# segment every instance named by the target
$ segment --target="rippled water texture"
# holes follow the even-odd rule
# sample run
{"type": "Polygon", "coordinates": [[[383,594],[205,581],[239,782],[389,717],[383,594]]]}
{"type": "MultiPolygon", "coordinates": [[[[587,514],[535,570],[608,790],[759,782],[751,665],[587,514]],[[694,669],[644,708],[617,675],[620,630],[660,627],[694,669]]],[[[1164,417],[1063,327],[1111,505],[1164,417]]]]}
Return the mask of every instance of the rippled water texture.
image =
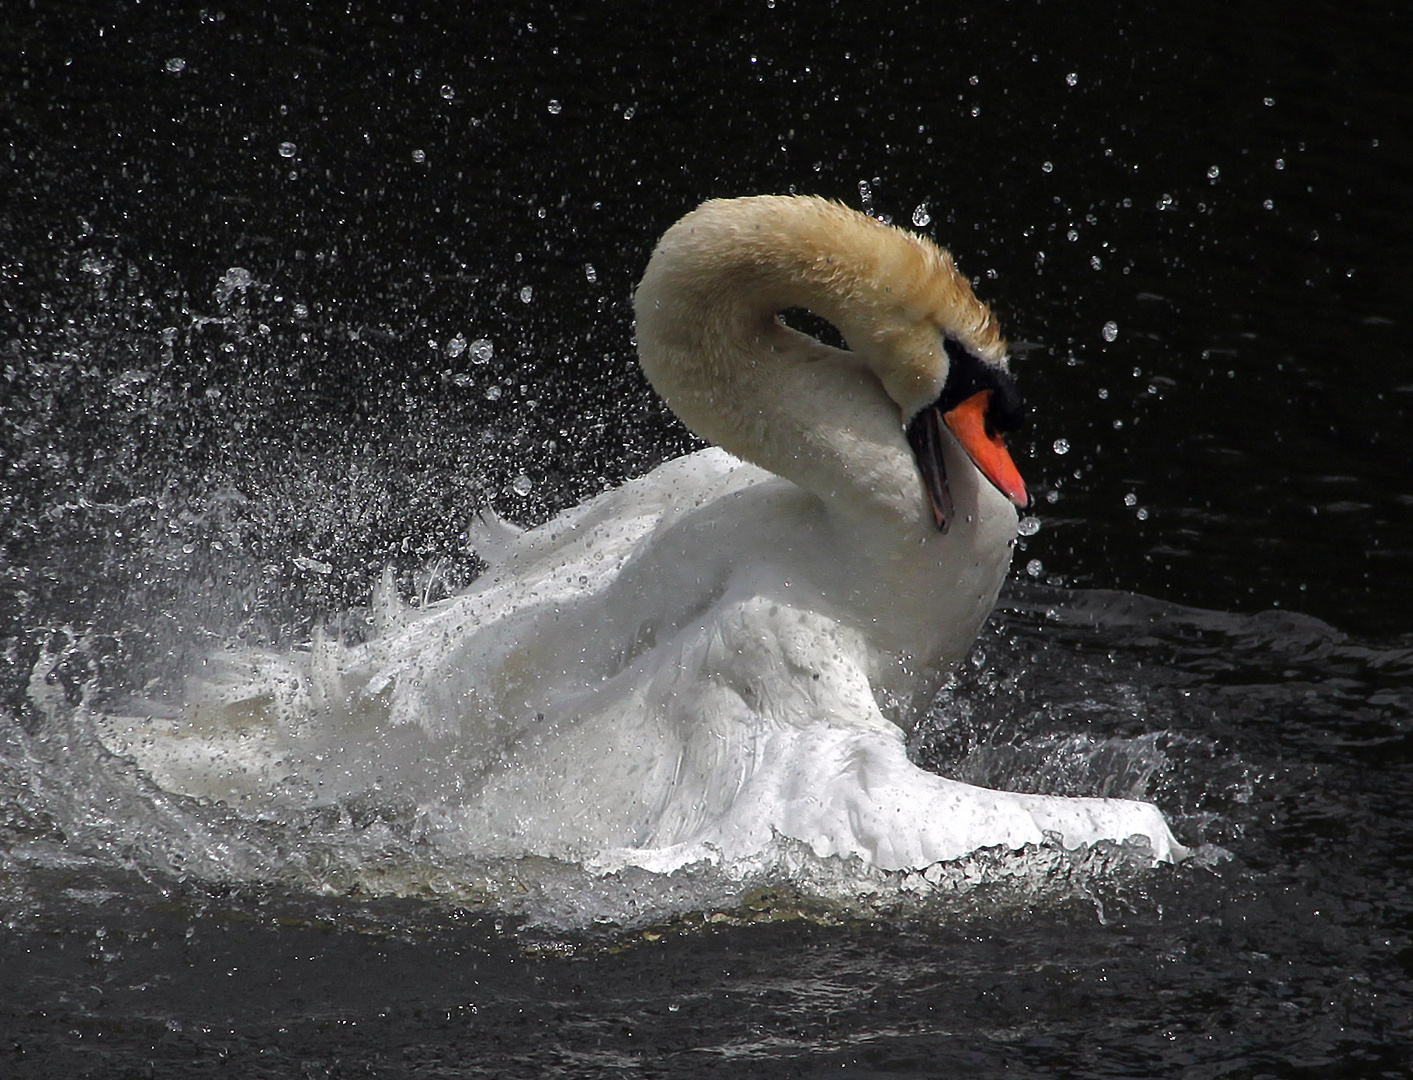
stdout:
{"type": "Polygon", "coordinates": [[[1376,5],[1201,5],[1159,15],[1136,4],[1080,17],[1070,5],[814,5],[764,0],[730,5],[629,5],[583,12],[542,4],[402,17],[372,4],[287,17],[256,6],[36,5],[0,17],[0,846],[0,1076],[973,1076],[1394,1077],[1413,1069],[1412,727],[1413,723],[1413,381],[1409,14],[1376,5]],[[696,445],[652,397],[634,361],[628,298],[657,235],[703,197],[789,190],[823,193],[919,228],[949,246],[1006,326],[1033,421],[1012,447],[1037,503],[1000,610],[912,739],[917,761],[967,781],[1046,793],[1130,795],[1158,802],[1196,859],[1150,870],[1134,849],[989,851],[921,873],[884,874],[780,845],[755,867],[599,875],[549,860],[460,860],[426,843],[416,806],[389,794],[277,813],[171,796],[97,738],[106,716],[170,711],[188,678],[231,647],[305,648],[319,634],[355,643],[380,632],[373,588],[388,567],[401,604],[435,604],[483,570],[465,535],[480,506],[531,524],[696,445]]]}

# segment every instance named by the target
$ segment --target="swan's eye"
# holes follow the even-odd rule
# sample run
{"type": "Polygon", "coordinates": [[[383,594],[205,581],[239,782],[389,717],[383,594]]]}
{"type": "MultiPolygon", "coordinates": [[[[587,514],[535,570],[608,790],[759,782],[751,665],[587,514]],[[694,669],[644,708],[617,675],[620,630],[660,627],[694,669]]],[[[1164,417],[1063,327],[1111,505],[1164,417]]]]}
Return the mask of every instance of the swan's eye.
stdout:
{"type": "Polygon", "coordinates": [[[827,320],[804,308],[790,307],[778,313],[779,320],[790,328],[814,338],[823,344],[838,349],[847,350],[848,346],[839,330],[827,320]]]}

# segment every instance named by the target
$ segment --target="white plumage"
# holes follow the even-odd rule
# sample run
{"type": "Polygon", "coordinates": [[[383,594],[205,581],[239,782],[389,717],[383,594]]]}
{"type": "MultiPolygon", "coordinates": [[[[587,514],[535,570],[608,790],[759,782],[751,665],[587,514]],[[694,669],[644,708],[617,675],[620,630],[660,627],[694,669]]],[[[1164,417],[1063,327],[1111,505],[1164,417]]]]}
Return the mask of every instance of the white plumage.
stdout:
{"type": "Polygon", "coordinates": [[[392,613],[381,636],[352,650],[320,641],[305,655],[236,654],[170,725],[107,729],[108,744],[137,758],[164,787],[231,800],[279,805],[382,793],[416,801],[430,838],[477,855],[546,855],[607,867],[629,863],[664,871],[703,859],[728,862],[762,852],[777,833],[807,843],[819,856],[858,856],[885,869],[920,867],[991,845],[1023,846],[1056,831],[1067,845],[1142,834],[1158,859],[1183,855],[1158,810],[1141,802],[997,793],[935,776],[906,760],[905,730],[967,649],[993,604],[1007,568],[1024,490],[994,429],[1015,421],[1017,406],[997,326],[944,253],[926,241],[820,199],[764,197],[708,203],[671,228],[657,248],[635,299],[639,351],[647,376],[687,426],[719,446],[679,459],[522,534],[493,527],[499,562],[465,594],[425,612],[392,613]],[[776,315],[803,306],[837,325],[851,348],[836,350],[783,326],[776,315]]]}

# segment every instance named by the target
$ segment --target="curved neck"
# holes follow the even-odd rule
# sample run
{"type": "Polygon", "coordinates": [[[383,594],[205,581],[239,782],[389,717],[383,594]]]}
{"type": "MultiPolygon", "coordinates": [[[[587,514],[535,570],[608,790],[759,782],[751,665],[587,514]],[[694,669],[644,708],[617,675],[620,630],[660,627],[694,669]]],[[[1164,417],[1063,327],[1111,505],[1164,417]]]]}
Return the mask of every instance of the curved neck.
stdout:
{"type": "Polygon", "coordinates": [[[690,429],[735,455],[786,478],[819,499],[828,529],[802,537],[814,559],[834,564],[834,572],[821,577],[850,595],[836,598],[854,612],[870,637],[897,656],[909,655],[925,668],[940,656],[962,655],[990,608],[1005,572],[1017,520],[1013,509],[980,475],[949,437],[943,445],[957,520],[946,536],[938,531],[915,457],[904,435],[904,420],[937,399],[949,367],[942,348],[946,335],[961,338],[977,354],[1002,364],[1005,350],[994,322],[944,252],[927,242],[821,199],[762,197],[707,203],[672,227],[657,246],[634,300],[641,365],[656,390],[690,429]],[[835,324],[851,351],[836,350],[781,324],[776,314],[789,307],[804,307],[835,324]]]}
{"type": "Polygon", "coordinates": [[[927,523],[925,494],[902,428],[905,415],[937,397],[946,367],[937,312],[957,313],[967,334],[1002,348],[988,311],[975,300],[945,253],[900,231],[820,199],[764,197],[706,204],[669,230],[656,250],[634,300],[641,364],[651,383],[690,429],[731,452],[797,483],[838,513],[890,518],[908,526],[927,523]],[[776,314],[789,307],[805,307],[839,327],[852,351],[835,350],[780,324],[776,314]]]}

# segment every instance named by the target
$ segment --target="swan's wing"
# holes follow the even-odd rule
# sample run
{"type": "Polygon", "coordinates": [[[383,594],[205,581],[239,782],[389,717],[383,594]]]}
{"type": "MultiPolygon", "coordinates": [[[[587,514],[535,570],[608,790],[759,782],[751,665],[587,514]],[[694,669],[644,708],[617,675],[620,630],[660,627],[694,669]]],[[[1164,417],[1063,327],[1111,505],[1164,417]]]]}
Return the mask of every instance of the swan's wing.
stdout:
{"type": "Polygon", "coordinates": [[[468,526],[466,532],[467,545],[490,567],[502,564],[526,531],[503,518],[488,504],[479,510],[468,526]]]}
{"type": "Polygon", "coordinates": [[[646,536],[708,503],[773,476],[715,447],[668,461],[651,472],[567,510],[542,525],[519,534],[505,549],[504,570],[496,577],[538,577],[568,562],[582,562],[582,552],[593,550],[603,557],[600,562],[631,553],[646,536]]]}
{"type": "MultiPolygon", "coordinates": [[[[168,716],[113,716],[101,722],[104,741],[118,753],[135,758],[167,788],[221,799],[271,789],[320,754],[352,764],[359,741],[375,740],[381,728],[410,727],[405,739],[427,738],[483,769],[571,688],[597,682],[640,649],[641,612],[611,595],[624,570],[659,531],[692,509],[771,477],[719,450],[711,449],[677,459],[528,531],[489,521],[477,539],[491,544],[493,567],[459,596],[423,610],[404,609],[388,574],[374,591],[376,637],[353,649],[318,636],[304,649],[286,654],[240,647],[211,654],[187,686],[184,708],[168,716]]],[[[693,599],[663,585],[676,603],[690,608],[693,599]]],[[[335,798],[341,785],[327,783],[327,791],[335,798]]]]}
{"type": "Polygon", "coordinates": [[[489,845],[492,854],[511,856],[532,852],[583,861],[606,871],[630,864],[664,872],[698,861],[737,863],[761,856],[781,836],[804,843],[819,857],[858,858],[887,869],[921,868],[991,846],[1018,848],[1057,834],[1067,846],[1145,835],[1158,859],[1182,855],[1156,808],[1125,800],[1048,797],[989,790],[931,774],[908,760],[902,732],[879,711],[868,679],[869,647],[863,635],[810,608],[744,592],[728,598],[605,683],[562,698],[560,713],[525,731],[472,799],[458,806],[445,819],[447,842],[489,845]]]}

